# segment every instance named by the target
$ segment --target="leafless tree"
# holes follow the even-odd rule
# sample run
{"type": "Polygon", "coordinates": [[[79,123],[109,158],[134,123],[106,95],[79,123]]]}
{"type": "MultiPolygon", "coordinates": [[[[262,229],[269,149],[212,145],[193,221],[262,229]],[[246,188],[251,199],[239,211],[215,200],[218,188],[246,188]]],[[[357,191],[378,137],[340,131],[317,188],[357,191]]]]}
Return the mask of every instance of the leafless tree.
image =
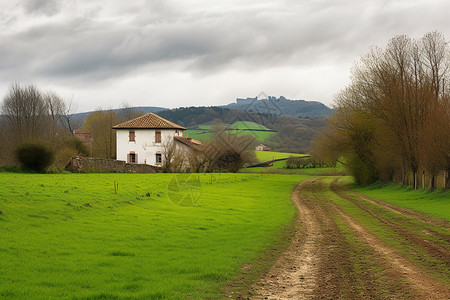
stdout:
{"type": "Polygon", "coordinates": [[[181,145],[179,147],[175,140],[171,139],[172,140],[166,140],[162,145],[163,149],[162,158],[162,168],[163,172],[181,172],[185,170],[187,166],[186,165],[186,156],[185,149],[180,149],[181,145]]]}

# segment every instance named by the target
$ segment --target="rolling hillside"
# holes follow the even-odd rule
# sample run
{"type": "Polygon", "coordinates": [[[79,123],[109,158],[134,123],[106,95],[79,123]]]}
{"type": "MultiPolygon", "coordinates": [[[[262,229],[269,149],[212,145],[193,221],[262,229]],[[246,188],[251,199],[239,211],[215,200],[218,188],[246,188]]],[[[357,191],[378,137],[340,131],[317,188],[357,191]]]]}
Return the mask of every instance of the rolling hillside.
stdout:
{"type": "MultiPolygon", "coordinates": [[[[263,125],[254,122],[248,121],[238,121],[231,124],[225,124],[227,131],[237,135],[250,134],[254,136],[258,140],[262,142],[266,140],[271,136],[277,132],[270,129],[263,125]]],[[[187,128],[187,130],[183,133],[188,134],[188,136],[197,140],[204,141],[210,140],[211,136],[211,125],[207,124],[202,124],[187,128]]]]}

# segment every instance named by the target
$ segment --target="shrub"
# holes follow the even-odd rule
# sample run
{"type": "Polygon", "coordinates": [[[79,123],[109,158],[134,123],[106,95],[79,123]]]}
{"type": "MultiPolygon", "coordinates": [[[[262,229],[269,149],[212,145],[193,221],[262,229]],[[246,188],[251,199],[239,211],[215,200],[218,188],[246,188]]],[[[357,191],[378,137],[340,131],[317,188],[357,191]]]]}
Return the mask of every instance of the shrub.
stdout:
{"type": "Polygon", "coordinates": [[[52,168],[51,172],[54,173],[58,173],[63,171],[69,162],[72,157],[78,155],[77,150],[73,149],[69,147],[65,147],[65,148],[58,150],[56,154],[56,158],[53,164],[52,163],[52,168]]]}
{"type": "Polygon", "coordinates": [[[22,143],[17,147],[15,153],[18,160],[24,168],[32,170],[39,172],[45,172],[47,168],[51,165],[54,160],[54,152],[49,148],[45,145],[40,143],[34,142],[28,142],[22,143]]]}

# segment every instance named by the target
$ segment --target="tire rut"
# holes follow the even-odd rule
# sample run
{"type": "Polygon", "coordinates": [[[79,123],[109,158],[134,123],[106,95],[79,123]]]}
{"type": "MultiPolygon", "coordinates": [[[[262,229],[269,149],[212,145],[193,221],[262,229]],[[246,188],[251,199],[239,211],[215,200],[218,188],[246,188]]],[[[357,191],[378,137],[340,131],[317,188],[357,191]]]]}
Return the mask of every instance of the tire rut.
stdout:
{"type": "Polygon", "coordinates": [[[343,199],[349,201],[362,210],[369,214],[376,219],[391,228],[405,239],[411,243],[425,250],[432,256],[437,259],[441,260],[449,269],[450,267],[450,251],[443,245],[423,238],[408,229],[407,226],[410,224],[401,225],[388,220],[385,218],[379,215],[372,210],[341,191],[337,184],[338,179],[335,179],[331,184],[330,189],[337,195],[343,199]]]}
{"type": "Polygon", "coordinates": [[[255,285],[254,290],[258,295],[250,299],[289,299],[301,297],[305,299],[312,296],[316,283],[318,269],[316,255],[320,241],[324,238],[324,234],[320,228],[320,224],[311,210],[306,207],[301,203],[299,190],[304,186],[316,180],[314,179],[308,179],[303,181],[297,186],[292,195],[293,200],[298,212],[301,224],[297,224],[302,230],[297,230],[293,238],[292,243],[262,280],[255,285]]]}
{"type": "Polygon", "coordinates": [[[372,234],[363,226],[356,221],[339,207],[336,205],[333,206],[337,213],[341,215],[348,224],[356,231],[360,238],[378,254],[378,260],[382,262],[393,278],[404,278],[409,284],[412,290],[409,294],[416,299],[448,299],[450,294],[450,289],[430,277],[426,273],[419,269],[410,261],[406,258],[395,248],[387,245],[376,236],[372,234]]]}

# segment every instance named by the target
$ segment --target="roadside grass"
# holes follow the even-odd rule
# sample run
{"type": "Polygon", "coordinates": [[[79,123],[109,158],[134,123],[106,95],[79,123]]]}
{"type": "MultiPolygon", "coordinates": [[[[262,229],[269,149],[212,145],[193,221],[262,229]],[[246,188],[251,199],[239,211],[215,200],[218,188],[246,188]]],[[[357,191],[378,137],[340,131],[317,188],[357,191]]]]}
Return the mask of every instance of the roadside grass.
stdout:
{"type": "MultiPolygon", "coordinates": [[[[326,193],[326,197],[331,200],[340,207],[348,214],[357,221],[361,223],[368,230],[387,244],[394,247],[403,253],[412,261],[419,266],[428,271],[437,279],[447,283],[450,283],[449,271],[445,263],[432,257],[423,249],[416,246],[407,240],[392,228],[378,220],[348,200],[340,197],[330,190],[328,189],[326,193]]],[[[393,217],[394,213],[385,210],[383,214],[388,219],[393,217]]],[[[326,178],[322,181],[327,185],[330,185],[333,178],[326,178]]]]}
{"type": "MultiPolygon", "coordinates": [[[[306,176],[238,174],[193,174],[201,184],[200,197],[195,205],[182,207],[174,205],[170,200],[167,187],[176,174],[26,174],[0,173],[0,228],[0,298],[23,299],[46,298],[101,299],[188,299],[221,298],[228,281],[242,273],[242,266],[249,264],[271,264],[257,260],[261,254],[279,245],[283,230],[292,225],[296,210],[290,200],[291,189],[306,176]],[[114,181],[119,183],[118,194],[114,194],[114,181]]],[[[183,174],[179,179],[183,181],[189,175],[183,174]]],[[[183,185],[182,193],[189,188],[183,185]]]]}
{"type": "Polygon", "coordinates": [[[430,215],[430,216],[439,218],[450,221],[450,191],[436,190],[432,191],[428,190],[415,190],[410,187],[405,187],[395,184],[390,184],[386,185],[378,183],[368,186],[360,186],[350,183],[349,187],[353,190],[371,197],[382,200],[395,205],[430,215]]]}

